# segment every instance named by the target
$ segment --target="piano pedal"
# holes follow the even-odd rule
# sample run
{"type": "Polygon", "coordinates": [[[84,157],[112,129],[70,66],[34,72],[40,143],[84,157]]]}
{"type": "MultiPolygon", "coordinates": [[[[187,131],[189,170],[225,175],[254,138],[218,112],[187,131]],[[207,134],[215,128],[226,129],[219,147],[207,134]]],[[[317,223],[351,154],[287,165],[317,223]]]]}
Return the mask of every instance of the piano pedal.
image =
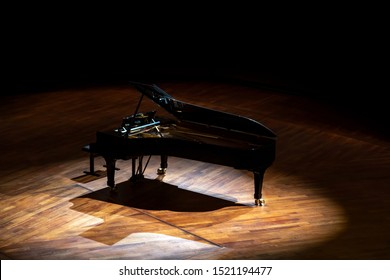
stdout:
{"type": "Polygon", "coordinates": [[[255,199],[255,205],[258,206],[264,206],[265,204],[265,200],[261,198],[262,199],[255,199]]]}
{"type": "Polygon", "coordinates": [[[165,175],[166,173],[166,168],[161,168],[161,167],[157,169],[157,174],[160,175],[165,175]]]}

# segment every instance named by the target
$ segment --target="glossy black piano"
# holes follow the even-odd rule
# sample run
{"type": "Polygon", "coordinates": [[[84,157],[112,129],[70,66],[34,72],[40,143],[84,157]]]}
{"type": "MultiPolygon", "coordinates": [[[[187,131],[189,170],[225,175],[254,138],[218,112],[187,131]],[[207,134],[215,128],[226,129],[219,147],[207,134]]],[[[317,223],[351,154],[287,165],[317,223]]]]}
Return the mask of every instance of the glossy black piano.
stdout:
{"type": "Polygon", "coordinates": [[[115,182],[116,160],[132,160],[132,181],[142,180],[145,169],[152,155],[161,156],[161,164],[157,171],[158,174],[165,174],[167,169],[169,156],[177,157],[217,164],[253,172],[254,176],[254,197],[256,205],[263,205],[262,191],[264,172],[275,160],[276,135],[269,128],[254,120],[245,117],[190,104],[177,100],[157,86],[134,82],[129,83],[142,94],[133,114],[122,118],[121,125],[109,131],[96,131],[96,141],[88,146],[88,151],[104,158],[107,171],[107,184],[114,192],[116,186],[115,182]],[[144,95],[155,103],[157,107],[162,108],[169,113],[167,117],[160,117],[156,111],[144,112],[138,112],[144,95]],[[144,160],[145,156],[150,158],[144,160]]]}

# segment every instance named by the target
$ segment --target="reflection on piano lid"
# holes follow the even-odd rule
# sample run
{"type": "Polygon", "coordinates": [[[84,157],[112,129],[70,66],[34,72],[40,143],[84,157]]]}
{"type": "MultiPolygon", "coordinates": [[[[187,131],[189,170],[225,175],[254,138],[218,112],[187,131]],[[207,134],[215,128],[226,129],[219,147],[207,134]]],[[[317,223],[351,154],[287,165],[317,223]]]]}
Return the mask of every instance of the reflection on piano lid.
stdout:
{"type": "Polygon", "coordinates": [[[96,135],[95,152],[105,158],[107,171],[107,184],[115,192],[115,162],[119,159],[125,160],[132,159],[132,175],[131,180],[135,181],[142,178],[148,162],[143,166],[143,156],[160,155],[161,163],[158,173],[165,174],[168,164],[168,156],[172,156],[213,163],[240,169],[252,171],[254,175],[254,196],[256,205],[261,205],[265,202],[262,197],[262,191],[263,177],[266,170],[273,162],[275,158],[276,134],[261,123],[246,117],[210,109],[177,100],[155,85],[151,85],[134,82],[129,83],[142,94],[133,114],[123,118],[120,128],[113,129],[109,131],[97,131],[96,135]],[[143,113],[138,112],[144,95],[170,114],[173,118],[159,117],[155,111],[143,113]]]}
{"type": "Polygon", "coordinates": [[[155,85],[150,85],[133,82],[129,82],[132,85],[144,95],[148,97],[178,119],[183,122],[199,124],[217,128],[226,129],[233,131],[241,131],[245,133],[249,133],[266,137],[276,137],[275,133],[260,123],[248,118],[214,110],[190,104],[176,100],[171,96],[155,85]]]}

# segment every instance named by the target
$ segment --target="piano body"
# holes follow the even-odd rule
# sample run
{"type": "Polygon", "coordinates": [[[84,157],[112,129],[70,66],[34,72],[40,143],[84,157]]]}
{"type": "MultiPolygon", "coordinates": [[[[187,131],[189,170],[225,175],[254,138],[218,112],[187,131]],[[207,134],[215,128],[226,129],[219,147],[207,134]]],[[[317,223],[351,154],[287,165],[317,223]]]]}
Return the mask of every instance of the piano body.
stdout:
{"type": "Polygon", "coordinates": [[[149,160],[144,160],[144,156],[156,155],[161,157],[161,164],[156,173],[165,175],[168,165],[168,157],[171,156],[212,163],[250,171],[254,173],[254,197],[256,205],[264,205],[262,194],[263,177],[266,170],[273,162],[275,158],[276,135],[269,129],[260,123],[245,117],[214,110],[179,101],[174,98],[155,85],[151,85],[134,82],[129,82],[142,94],[134,114],[123,118],[119,128],[108,131],[96,131],[96,141],[93,145],[94,152],[104,158],[107,171],[107,185],[115,191],[115,165],[117,160],[132,160],[132,175],[130,180],[135,181],[142,179],[149,160]],[[138,111],[144,95],[150,99],[160,107],[166,110],[170,117],[166,118],[157,117],[156,111],[142,113],[138,111]]]}

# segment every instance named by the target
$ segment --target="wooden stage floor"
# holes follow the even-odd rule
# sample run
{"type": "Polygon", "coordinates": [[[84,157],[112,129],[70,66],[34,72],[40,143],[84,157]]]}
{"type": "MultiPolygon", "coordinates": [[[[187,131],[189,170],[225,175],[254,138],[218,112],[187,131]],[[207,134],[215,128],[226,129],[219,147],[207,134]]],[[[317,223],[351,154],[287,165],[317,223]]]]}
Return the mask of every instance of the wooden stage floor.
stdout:
{"type": "MultiPolygon", "coordinates": [[[[134,89],[121,85],[62,89],[3,97],[0,107],[1,146],[0,181],[0,259],[307,259],[390,259],[390,146],[388,142],[365,129],[339,111],[335,112],[331,106],[302,96],[240,84],[217,82],[170,82],[157,84],[178,100],[249,117],[259,121],[270,128],[278,135],[276,161],[265,173],[263,193],[267,204],[259,208],[253,205],[253,179],[251,173],[222,166],[170,157],[167,174],[163,177],[157,177],[158,158],[153,157],[145,173],[146,181],[135,185],[126,180],[130,177],[130,161],[119,161],[117,174],[118,192],[115,196],[108,191],[102,158],[96,158],[96,169],[100,171],[101,177],[86,176],[83,172],[88,169],[88,155],[80,150],[84,144],[94,141],[96,131],[119,127],[122,117],[132,114],[139,95],[134,89]]],[[[153,105],[146,102],[143,106],[147,109],[153,105]]]]}

